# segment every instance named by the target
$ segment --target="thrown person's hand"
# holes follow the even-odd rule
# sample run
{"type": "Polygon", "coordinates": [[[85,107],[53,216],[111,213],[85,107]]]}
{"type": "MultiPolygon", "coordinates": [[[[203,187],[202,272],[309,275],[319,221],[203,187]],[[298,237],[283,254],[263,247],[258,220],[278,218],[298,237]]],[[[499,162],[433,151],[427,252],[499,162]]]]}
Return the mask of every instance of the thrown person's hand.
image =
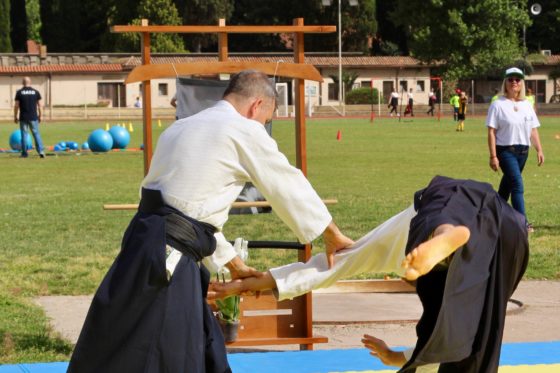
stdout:
{"type": "Polygon", "coordinates": [[[242,287],[242,280],[236,279],[238,280],[233,280],[229,282],[210,282],[207,294],[207,299],[211,300],[218,299],[222,299],[233,295],[237,295],[241,294],[243,290],[242,287]]]}
{"type": "Polygon", "coordinates": [[[341,233],[337,226],[332,221],[323,233],[323,237],[325,244],[325,250],[329,269],[333,267],[334,263],[334,256],[336,252],[347,248],[353,245],[354,241],[341,233]]]}
{"type": "Polygon", "coordinates": [[[380,359],[383,364],[391,366],[402,367],[406,362],[403,352],[394,351],[388,347],[386,343],[382,340],[370,335],[365,334],[361,341],[366,348],[370,350],[370,354],[380,359]]]}

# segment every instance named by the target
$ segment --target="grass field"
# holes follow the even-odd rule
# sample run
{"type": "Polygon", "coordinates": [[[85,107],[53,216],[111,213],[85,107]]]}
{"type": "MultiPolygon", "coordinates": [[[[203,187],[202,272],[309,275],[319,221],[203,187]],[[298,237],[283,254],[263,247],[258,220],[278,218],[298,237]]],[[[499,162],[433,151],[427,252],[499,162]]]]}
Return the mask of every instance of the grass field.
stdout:
{"type": "MultiPolygon", "coordinates": [[[[143,154],[139,152],[112,152],[107,154],[67,153],[40,159],[33,152],[29,159],[19,159],[17,153],[0,153],[1,184],[0,190],[0,363],[62,360],[68,358],[72,346],[50,333],[44,314],[32,302],[32,296],[92,294],[118,251],[122,234],[132,215],[130,211],[107,212],[102,209],[103,203],[134,203],[138,201],[138,190],[143,174],[143,154]]],[[[340,203],[329,208],[343,232],[355,239],[386,219],[409,205],[414,192],[424,186],[437,174],[460,178],[472,178],[498,186],[500,175],[489,169],[484,117],[468,118],[465,133],[457,133],[451,120],[436,121],[424,118],[399,122],[395,119],[378,119],[372,124],[366,119],[314,119],[307,122],[309,179],[323,198],[337,198],[340,203]],[[335,138],[338,130],[342,132],[340,142],[335,138]]],[[[530,236],[531,256],[526,278],[560,279],[560,139],[560,119],[541,118],[543,125],[540,132],[546,158],[545,166],[538,168],[533,150],[524,173],[528,214],[537,231],[530,236]]],[[[273,213],[256,216],[232,216],[224,231],[229,238],[271,239],[290,240],[295,238],[273,213]]],[[[94,128],[104,128],[104,122],[43,123],[41,130],[45,144],[52,145],[60,141],[83,142],[94,128]]],[[[283,152],[294,161],[294,125],[290,122],[276,121],[272,132],[283,152]]],[[[261,269],[295,260],[292,254],[272,255],[256,250],[249,263],[261,269]]],[[[17,128],[14,124],[0,124],[0,148],[8,148],[8,135],[17,128]]],[[[130,147],[139,147],[142,138],[140,122],[133,122],[135,128],[130,147]]],[[[161,128],[154,126],[154,138],[170,123],[165,122],[161,128]]],[[[321,250],[321,241],[317,240],[314,250],[321,250]]],[[[361,278],[377,276],[365,273],[361,278]]]]}

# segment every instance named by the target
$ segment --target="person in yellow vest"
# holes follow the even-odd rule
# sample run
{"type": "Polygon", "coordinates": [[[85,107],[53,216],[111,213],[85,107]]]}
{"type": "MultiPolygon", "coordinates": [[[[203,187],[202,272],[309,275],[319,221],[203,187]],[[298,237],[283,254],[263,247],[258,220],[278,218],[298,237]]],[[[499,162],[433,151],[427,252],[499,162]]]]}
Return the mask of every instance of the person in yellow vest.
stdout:
{"type": "Polygon", "coordinates": [[[462,91],[459,98],[459,107],[457,117],[459,122],[457,125],[456,131],[460,131],[460,132],[464,131],[464,124],[466,117],[466,113],[468,101],[468,97],[467,97],[465,92],[463,91],[462,91]]]}
{"type": "Polygon", "coordinates": [[[494,95],[491,99],[490,103],[492,103],[497,100],[498,100],[500,96],[499,92],[500,94],[500,90],[499,88],[495,88],[494,91],[494,95]]]}
{"type": "Polygon", "coordinates": [[[458,120],[458,113],[460,104],[459,101],[459,95],[461,92],[461,90],[457,88],[454,94],[449,101],[451,106],[452,106],[454,122],[458,120]]]}
{"type": "Polygon", "coordinates": [[[536,110],[535,101],[535,97],[531,88],[527,88],[526,95],[526,99],[532,106],[534,110],[536,110]]]}

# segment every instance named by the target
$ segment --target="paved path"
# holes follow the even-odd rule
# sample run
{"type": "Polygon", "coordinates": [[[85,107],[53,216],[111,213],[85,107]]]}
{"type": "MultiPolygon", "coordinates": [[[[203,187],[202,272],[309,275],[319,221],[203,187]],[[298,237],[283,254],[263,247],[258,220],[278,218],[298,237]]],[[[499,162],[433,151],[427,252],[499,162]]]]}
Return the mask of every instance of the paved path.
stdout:
{"type": "MultiPolygon", "coordinates": [[[[329,344],[317,344],[315,349],[333,349],[361,347],[360,338],[365,333],[378,336],[386,340],[389,345],[409,346],[415,344],[415,322],[421,314],[421,306],[415,294],[359,293],[330,294],[326,293],[314,293],[313,298],[314,306],[313,310],[314,330],[315,334],[329,337],[329,344]]],[[[560,281],[523,281],[512,298],[524,303],[522,309],[510,302],[505,329],[504,342],[560,341],[560,281]]],[[[36,298],[36,302],[42,306],[51,320],[53,329],[72,342],[76,342],[91,300],[91,296],[54,296],[36,298]]],[[[258,350],[294,349],[298,346],[266,346],[258,350]]]]}

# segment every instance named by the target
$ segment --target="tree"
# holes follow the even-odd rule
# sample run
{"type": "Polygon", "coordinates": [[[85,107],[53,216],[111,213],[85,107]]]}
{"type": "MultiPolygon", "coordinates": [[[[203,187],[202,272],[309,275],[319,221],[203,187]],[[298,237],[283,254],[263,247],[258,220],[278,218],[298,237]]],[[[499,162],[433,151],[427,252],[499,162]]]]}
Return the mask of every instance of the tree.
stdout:
{"type": "MultiPolygon", "coordinates": [[[[237,0],[235,4],[235,8],[231,20],[232,24],[277,25],[291,25],[294,18],[304,18],[305,25],[338,25],[338,5],[336,0],[329,6],[323,6],[321,0],[304,1],[298,0],[237,0]]],[[[348,2],[344,0],[341,7],[342,23],[342,45],[343,51],[369,51],[368,41],[372,39],[377,31],[377,23],[375,17],[375,0],[359,0],[358,7],[351,7],[348,2]]],[[[260,35],[233,35],[231,41],[232,49],[243,51],[284,51],[291,48],[292,42],[292,35],[283,35],[264,34],[260,35]]],[[[306,34],[305,39],[305,51],[338,51],[338,32],[328,34],[306,34]]]]}
{"type": "Polygon", "coordinates": [[[423,61],[444,63],[446,78],[462,78],[485,75],[488,71],[511,63],[522,54],[520,37],[523,26],[529,24],[529,17],[526,11],[527,0],[505,2],[500,0],[481,0],[474,2],[466,2],[454,0],[428,0],[420,2],[411,2],[404,0],[397,0],[395,9],[391,14],[391,19],[398,25],[403,26],[407,33],[410,54],[423,61]]]}
{"type": "MultiPolygon", "coordinates": [[[[135,25],[141,24],[141,19],[148,19],[151,25],[176,25],[181,24],[181,22],[177,9],[171,0],[141,0],[138,5],[136,11],[136,17],[127,23],[135,25]]],[[[185,52],[183,41],[178,34],[163,33],[151,34],[151,51],[155,53],[176,53],[185,52]]],[[[119,51],[138,51],[140,44],[140,35],[137,33],[126,33],[119,34],[114,48],[119,51]]]]}
{"type": "Polygon", "coordinates": [[[41,30],[41,38],[51,52],[75,52],[80,50],[80,3],[74,0],[40,0],[40,12],[42,25],[41,30]]]}
{"type": "Polygon", "coordinates": [[[10,20],[10,0],[0,0],[0,52],[4,53],[8,53],[12,52],[12,46],[10,36],[10,29],[11,25],[10,20]]]}
{"type": "Polygon", "coordinates": [[[25,1],[17,0],[11,0],[10,15],[11,30],[10,34],[12,46],[13,51],[22,53],[27,51],[27,16],[26,12],[25,1]]]}
{"type": "MultiPolygon", "coordinates": [[[[233,12],[234,4],[234,0],[182,0],[184,7],[182,10],[184,24],[191,25],[217,25],[220,18],[228,20],[233,12]]],[[[184,37],[188,49],[195,52],[200,52],[205,48],[216,45],[217,39],[215,35],[188,34],[184,37]]]]}
{"type": "Polygon", "coordinates": [[[41,43],[42,41],[40,33],[41,27],[41,19],[39,7],[39,0],[26,0],[26,5],[27,23],[27,31],[28,39],[41,43]]]}
{"type": "Polygon", "coordinates": [[[531,15],[531,25],[528,26],[526,30],[526,41],[528,52],[538,52],[544,49],[551,50],[554,55],[560,53],[560,0],[540,0],[538,1],[542,6],[542,11],[538,16],[531,15]]]}

